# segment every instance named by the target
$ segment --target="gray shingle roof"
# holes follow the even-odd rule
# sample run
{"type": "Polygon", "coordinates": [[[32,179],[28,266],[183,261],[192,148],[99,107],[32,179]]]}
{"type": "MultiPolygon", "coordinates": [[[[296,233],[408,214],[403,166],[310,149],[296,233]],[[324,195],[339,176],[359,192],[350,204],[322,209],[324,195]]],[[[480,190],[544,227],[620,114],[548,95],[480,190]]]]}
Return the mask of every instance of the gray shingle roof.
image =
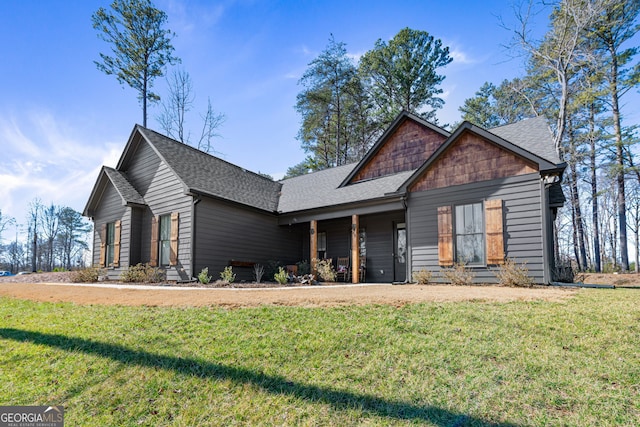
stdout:
{"type": "Polygon", "coordinates": [[[562,163],[555,149],[551,132],[544,117],[535,117],[537,118],[527,119],[516,123],[490,129],[488,129],[489,132],[518,146],[552,163],[557,164],[562,163]]]}
{"type": "Polygon", "coordinates": [[[124,200],[127,203],[133,203],[141,205],[145,204],[144,199],[121,172],[106,166],[102,168],[113,184],[116,190],[124,200]]]}
{"type": "MultiPolygon", "coordinates": [[[[138,126],[138,130],[151,144],[189,190],[235,202],[272,212],[288,213],[383,198],[389,194],[397,192],[417,170],[413,170],[345,186],[340,186],[358,165],[354,163],[276,182],[176,141],[151,130],[138,126]]],[[[543,118],[535,118],[488,130],[493,134],[514,144],[554,164],[559,164],[560,160],[553,145],[549,128],[543,118]]],[[[108,172],[114,183],[118,180],[121,194],[135,203],[143,202],[141,197],[121,173],[112,169],[108,172]]]]}
{"type": "Polygon", "coordinates": [[[272,212],[277,210],[278,200],[281,184],[249,171],[218,158],[176,141],[151,130],[141,127],[137,127],[143,136],[154,146],[169,166],[178,176],[189,190],[228,200],[272,212]]]}
{"type": "Polygon", "coordinates": [[[288,179],[282,181],[282,192],[278,209],[281,213],[286,213],[362,201],[370,200],[383,197],[390,193],[396,192],[406,179],[411,175],[413,171],[402,172],[397,174],[357,183],[342,187],[338,187],[357,165],[354,163],[288,179]]]}

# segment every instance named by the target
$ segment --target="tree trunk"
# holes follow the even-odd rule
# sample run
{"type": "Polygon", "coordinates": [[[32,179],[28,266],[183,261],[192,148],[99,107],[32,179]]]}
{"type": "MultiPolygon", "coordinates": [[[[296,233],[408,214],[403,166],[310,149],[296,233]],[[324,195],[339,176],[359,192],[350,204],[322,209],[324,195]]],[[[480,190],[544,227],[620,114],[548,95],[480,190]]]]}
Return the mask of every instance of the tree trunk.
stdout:
{"type": "Polygon", "coordinates": [[[617,80],[619,71],[615,47],[610,43],[609,48],[611,56],[611,68],[610,83],[611,101],[616,149],[616,178],[618,194],[617,197],[618,204],[617,209],[619,232],[621,267],[623,271],[629,271],[627,240],[626,206],[625,195],[624,162],[621,122],[619,107],[618,85],[617,80]]]}
{"type": "Polygon", "coordinates": [[[591,179],[592,218],[593,226],[593,236],[594,268],[595,272],[601,272],[600,236],[598,213],[598,201],[597,180],[596,147],[595,122],[595,107],[592,103],[590,110],[590,151],[589,155],[590,159],[591,179]]]}
{"type": "Polygon", "coordinates": [[[148,87],[147,89],[148,81],[148,72],[147,67],[144,71],[143,82],[142,100],[143,106],[143,127],[147,128],[147,95],[148,87]]]}

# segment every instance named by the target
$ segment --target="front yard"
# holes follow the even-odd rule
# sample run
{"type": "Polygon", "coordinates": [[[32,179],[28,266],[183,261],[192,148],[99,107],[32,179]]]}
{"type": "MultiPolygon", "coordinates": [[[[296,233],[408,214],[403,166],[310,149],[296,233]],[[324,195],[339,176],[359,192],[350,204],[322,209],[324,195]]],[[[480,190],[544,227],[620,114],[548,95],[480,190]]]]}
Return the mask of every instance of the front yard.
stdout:
{"type": "Polygon", "coordinates": [[[327,307],[316,308],[268,306],[232,309],[206,307],[196,308],[133,307],[23,301],[7,297],[0,297],[0,405],[64,405],[66,425],[132,426],[257,425],[394,425],[415,424],[439,426],[486,425],[520,426],[557,425],[638,425],[640,414],[640,290],[597,290],[587,289],[561,301],[469,302],[426,302],[418,304],[327,307]]]}

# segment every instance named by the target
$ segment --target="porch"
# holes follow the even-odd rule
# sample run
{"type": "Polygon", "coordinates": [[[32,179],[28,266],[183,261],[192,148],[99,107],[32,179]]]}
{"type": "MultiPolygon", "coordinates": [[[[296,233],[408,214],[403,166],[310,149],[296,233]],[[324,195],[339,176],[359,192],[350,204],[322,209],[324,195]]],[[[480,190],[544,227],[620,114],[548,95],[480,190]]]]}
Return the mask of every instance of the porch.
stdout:
{"type": "Polygon", "coordinates": [[[303,257],[309,259],[312,271],[316,271],[316,260],[331,259],[334,268],[338,274],[338,280],[353,283],[379,283],[404,282],[407,278],[407,241],[405,210],[395,211],[361,215],[355,214],[334,218],[312,219],[296,226],[304,228],[302,236],[308,235],[308,239],[303,238],[303,257]]]}

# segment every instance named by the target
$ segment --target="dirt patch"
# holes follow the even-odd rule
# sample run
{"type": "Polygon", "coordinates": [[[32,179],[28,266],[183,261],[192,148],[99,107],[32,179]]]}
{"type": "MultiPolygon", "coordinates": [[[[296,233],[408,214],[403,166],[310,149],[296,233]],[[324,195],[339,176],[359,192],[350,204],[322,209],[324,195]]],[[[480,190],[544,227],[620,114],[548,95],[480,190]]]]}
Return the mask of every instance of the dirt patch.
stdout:
{"type": "Polygon", "coordinates": [[[494,286],[482,286],[460,287],[448,285],[357,285],[298,287],[258,289],[230,289],[226,288],[210,289],[161,286],[120,285],[116,284],[72,285],[63,273],[43,273],[43,275],[29,275],[20,279],[4,278],[0,280],[0,295],[16,298],[50,302],[71,302],[80,304],[135,305],[158,306],[219,306],[232,308],[271,305],[316,307],[377,304],[401,306],[409,303],[430,302],[485,301],[489,302],[530,301],[536,300],[561,301],[574,295],[579,291],[572,289],[539,287],[535,288],[513,288],[494,286]],[[57,279],[58,283],[42,283],[47,280],[57,279]]]}
{"type": "Polygon", "coordinates": [[[609,274],[587,273],[576,275],[576,281],[578,281],[587,284],[599,284],[621,286],[627,286],[640,287],[640,274],[633,273],[619,274],[609,274]]]}

